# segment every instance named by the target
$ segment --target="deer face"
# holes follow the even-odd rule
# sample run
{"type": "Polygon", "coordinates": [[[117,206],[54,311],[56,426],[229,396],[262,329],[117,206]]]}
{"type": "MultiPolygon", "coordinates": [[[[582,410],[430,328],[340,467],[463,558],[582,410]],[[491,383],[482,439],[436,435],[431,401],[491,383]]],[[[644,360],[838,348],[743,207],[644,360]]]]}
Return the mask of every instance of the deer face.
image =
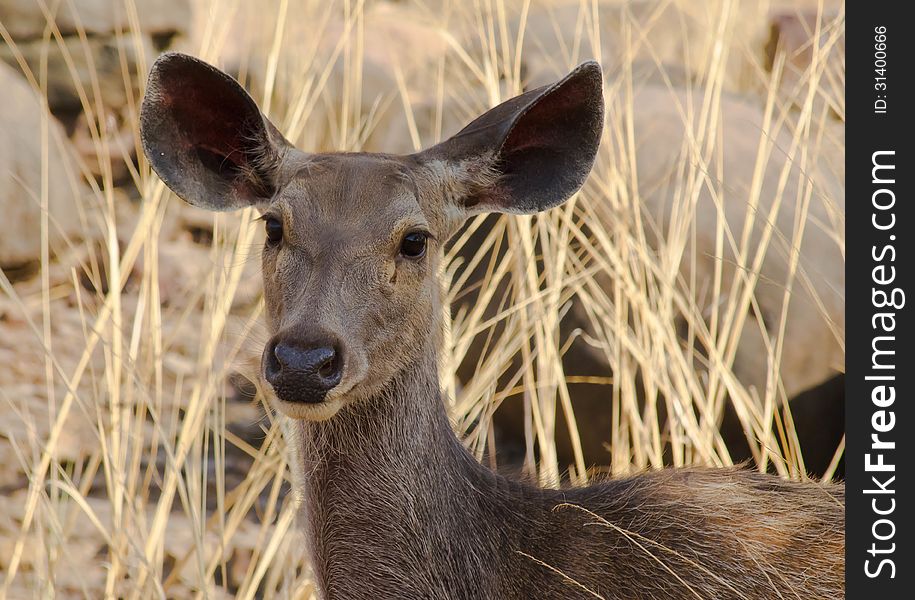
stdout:
{"type": "Polygon", "coordinates": [[[438,324],[433,317],[438,301],[437,269],[440,241],[447,237],[441,217],[419,192],[419,185],[407,162],[390,157],[354,154],[306,156],[300,169],[262,211],[267,234],[262,258],[266,307],[273,336],[264,350],[262,365],[263,377],[272,386],[286,414],[320,419],[335,413],[345,401],[377,394],[394,375],[416,360],[438,324]]]}
{"type": "Polygon", "coordinates": [[[449,140],[415,155],[345,154],[308,154],[291,147],[236,81],[213,67],[186,55],[165,54],[154,63],[141,112],[141,136],[146,157],[165,183],[188,203],[219,211],[254,205],[260,210],[266,233],[262,257],[265,300],[272,337],[264,349],[261,373],[276,395],[277,407],[288,416],[314,420],[329,419],[348,403],[379,394],[390,381],[435,348],[439,340],[440,316],[438,271],[442,245],[469,215],[491,211],[531,213],[560,204],[582,185],[592,165],[600,136],[603,111],[600,70],[594,62],[583,65],[559,83],[520,95],[485,113],[449,140]]]}

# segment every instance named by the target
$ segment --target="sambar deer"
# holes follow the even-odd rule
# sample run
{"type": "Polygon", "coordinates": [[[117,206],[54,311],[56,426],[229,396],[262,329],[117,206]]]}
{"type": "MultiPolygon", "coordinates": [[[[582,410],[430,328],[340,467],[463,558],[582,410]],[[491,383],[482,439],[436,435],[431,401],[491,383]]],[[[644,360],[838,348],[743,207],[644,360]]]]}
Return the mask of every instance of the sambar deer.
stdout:
{"type": "Polygon", "coordinates": [[[141,111],[142,146],[153,168],[174,192],[189,203],[218,211],[257,206],[267,230],[262,260],[267,315],[272,335],[262,356],[262,375],[274,392],[292,454],[291,461],[314,577],[325,598],[837,598],[844,590],[844,486],[789,481],[739,469],[671,469],[569,489],[543,489],[504,478],[475,461],[454,434],[440,393],[438,364],[443,329],[438,272],[442,245],[468,216],[485,211],[530,214],[559,205],[578,190],[589,174],[603,129],[602,73],[597,63],[584,63],[556,84],[527,92],[488,111],[447,141],[410,156],[356,153],[309,154],[295,149],[265,117],[239,84],[216,68],[186,55],[166,54],[153,65],[141,111]]]}

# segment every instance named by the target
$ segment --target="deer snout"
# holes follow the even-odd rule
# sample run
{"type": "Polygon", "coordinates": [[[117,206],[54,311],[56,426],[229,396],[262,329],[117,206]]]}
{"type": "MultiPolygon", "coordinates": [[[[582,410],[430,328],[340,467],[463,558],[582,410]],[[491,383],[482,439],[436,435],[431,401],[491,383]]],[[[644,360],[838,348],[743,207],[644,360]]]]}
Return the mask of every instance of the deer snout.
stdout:
{"type": "Polygon", "coordinates": [[[343,356],[337,344],[325,342],[311,343],[275,338],[266,345],[262,361],[264,377],[273,388],[280,400],[293,403],[308,403],[313,404],[323,402],[328,392],[340,383],[343,371],[343,356]]]}

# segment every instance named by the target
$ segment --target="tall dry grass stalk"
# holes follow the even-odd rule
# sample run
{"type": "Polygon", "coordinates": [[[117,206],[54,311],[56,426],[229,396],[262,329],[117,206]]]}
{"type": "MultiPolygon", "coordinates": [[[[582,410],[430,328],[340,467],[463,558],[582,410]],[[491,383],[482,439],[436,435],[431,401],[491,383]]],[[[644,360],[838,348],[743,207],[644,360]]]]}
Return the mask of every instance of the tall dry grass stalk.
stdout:
{"type": "MultiPolygon", "coordinates": [[[[107,169],[96,179],[83,167],[92,194],[74,193],[86,222],[103,233],[99,241],[74,241],[56,260],[49,257],[48,233],[56,215],[43,213],[40,277],[15,285],[0,271],[5,308],[22,323],[15,355],[40,366],[33,386],[0,388],[0,434],[14,473],[6,484],[0,535],[2,595],[113,597],[308,597],[313,591],[295,524],[282,440],[269,410],[263,413],[259,448],[226,423],[257,418],[228,398],[226,379],[237,370],[253,378],[264,335],[256,279],[259,234],[252,211],[208,217],[213,241],[200,248],[175,231],[185,209],[141,161],[124,192],[107,169]],[[177,262],[200,260],[197,277],[181,282],[171,278],[190,271],[162,258],[179,241],[177,262]],[[227,472],[240,455],[247,470],[228,481],[227,472]]],[[[560,322],[577,294],[593,327],[584,333],[607,359],[606,405],[612,416],[610,472],[620,474],[665,465],[732,463],[717,427],[725,402],[734,404],[758,464],[791,478],[805,473],[791,419],[782,419],[779,373],[784,327],[771,341],[766,389],[750,389],[735,378],[731,367],[742,330],[763,325],[752,322],[757,268],[778,237],[772,227],[751,247],[747,233],[755,220],[773,216],[749,211],[743,229],[733,231],[720,219],[715,233],[716,249],[732,245],[740,275],[724,294],[720,272],[711,296],[721,297],[710,318],[678,265],[695,250],[695,196],[710,185],[719,203],[725,194],[707,175],[720,161],[720,102],[727,91],[728,65],[753,53],[742,38],[740,3],[672,1],[620,28],[622,54],[608,71],[608,119],[602,153],[588,186],[567,205],[539,218],[504,217],[489,233],[475,261],[489,266],[480,301],[460,311],[449,329],[443,375],[456,427],[479,458],[493,445],[492,416],[504,399],[522,394],[528,417],[528,464],[543,485],[557,485],[565,471],[576,484],[590,477],[576,432],[589,425],[576,419],[561,359],[571,340],[560,335],[560,322]],[[652,216],[643,213],[633,164],[633,57],[645,47],[644,29],[669,6],[708,14],[702,55],[688,57],[697,71],[698,104],[682,107],[692,133],[676,173],[676,199],[660,245],[652,244],[652,216]],[[461,384],[451,375],[475,336],[499,324],[472,379],[461,384]],[[569,427],[574,464],[558,463],[556,427],[569,427]],[[677,334],[684,328],[710,352],[701,357],[677,334]],[[596,215],[609,209],[615,217],[608,227],[596,215]],[[601,273],[613,279],[610,287],[599,284],[601,273]]],[[[412,3],[409,9],[442,40],[439,51],[418,67],[394,63],[392,85],[379,94],[366,60],[369,4],[362,1],[273,0],[256,6],[237,0],[202,0],[188,49],[215,64],[233,63],[252,84],[262,108],[293,141],[308,149],[359,151],[386,127],[408,149],[443,138],[457,123],[522,90],[526,18],[538,4],[520,0],[412,3]]],[[[757,68],[767,128],[789,133],[790,148],[778,148],[805,172],[834,142],[821,134],[828,110],[842,114],[842,74],[829,71],[826,59],[843,27],[841,17],[814,52],[813,65],[798,85],[793,108],[770,83],[785,65],[776,61],[773,76],[757,68]]],[[[560,71],[601,50],[601,2],[581,1],[576,25],[550,57],[560,71]]],[[[98,156],[118,157],[122,150],[109,146],[99,89],[81,89],[81,95],[98,156]]],[[[796,203],[796,226],[785,247],[797,249],[808,225],[807,208],[817,191],[806,185],[796,203]]],[[[759,146],[753,190],[773,149],[764,137],[759,146]]],[[[786,305],[794,287],[807,285],[794,252],[786,305]]],[[[20,64],[36,91],[47,90],[46,73],[30,69],[20,64]]],[[[47,45],[67,51],[48,11],[47,45]]],[[[838,253],[844,249],[844,225],[839,208],[833,229],[838,253]]],[[[130,98],[128,117],[135,137],[139,97],[130,98]]],[[[467,283],[451,265],[445,276],[456,277],[449,300],[467,283]]],[[[143,81],[148,65],[142,64],[123,79],[143,81]]],[[[131,35],[140,49],[140,24],[133,10],[131,35]]],[[[480,219],[453,246],[455,256],[480,219]]],[[[45,146],[57,143],[44,128],[39,133],[45,146]]],[[[0,21],[4,42],[16,50],[0,21]]]]}

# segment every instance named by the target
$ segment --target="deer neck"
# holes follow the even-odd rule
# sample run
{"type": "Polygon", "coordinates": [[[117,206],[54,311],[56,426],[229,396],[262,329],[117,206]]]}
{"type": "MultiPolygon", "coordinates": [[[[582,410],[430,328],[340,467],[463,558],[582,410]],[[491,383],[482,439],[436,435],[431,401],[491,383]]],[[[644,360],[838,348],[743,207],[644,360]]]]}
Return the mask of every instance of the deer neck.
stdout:
{"type": "MultiPolygon", "coordinates": [[[[316,577],[327,597],[394,597],[425,581],[439,584],[450,580],[447,564],[440,564],[444,548],[455,549],[455,543],[480,547],[473,539],[473,511],[467,502],[469,483],[478,479],[482,469],[464,449],[451,428],[441,396],[435,354],[427,351],[423,359],[397,377],[379,397],[355,402],[326,422],[287,422],[297,489],[301,495],[301,513],[316,577]],[[398,590],[384,588],[396,582],[402,587],[398,590]],[[357,581],[363,589],[349,589],[357,581]],[[374,596],[363,596],[369,589],[374,596]]],[[[460,552],[461,556],[473,557],[474,552],[460,552]]]]}
{"type": "Polygon", "coordinates": [[[442,460],[460,444],[451,428],[441,396],[435,354],[427,351],[420,360],[394,378],[384,390],[374,397],[358,400],[340,410],[338,414],[326,421],[314,422],[299,422],[298,444],[304,476],[309,477],[317,470],[346,466],[357,469],[364,467],[379,475],[382,467],[406,469],[409,475],[414,467],[426,465],[429,460],[442,460]]]}

